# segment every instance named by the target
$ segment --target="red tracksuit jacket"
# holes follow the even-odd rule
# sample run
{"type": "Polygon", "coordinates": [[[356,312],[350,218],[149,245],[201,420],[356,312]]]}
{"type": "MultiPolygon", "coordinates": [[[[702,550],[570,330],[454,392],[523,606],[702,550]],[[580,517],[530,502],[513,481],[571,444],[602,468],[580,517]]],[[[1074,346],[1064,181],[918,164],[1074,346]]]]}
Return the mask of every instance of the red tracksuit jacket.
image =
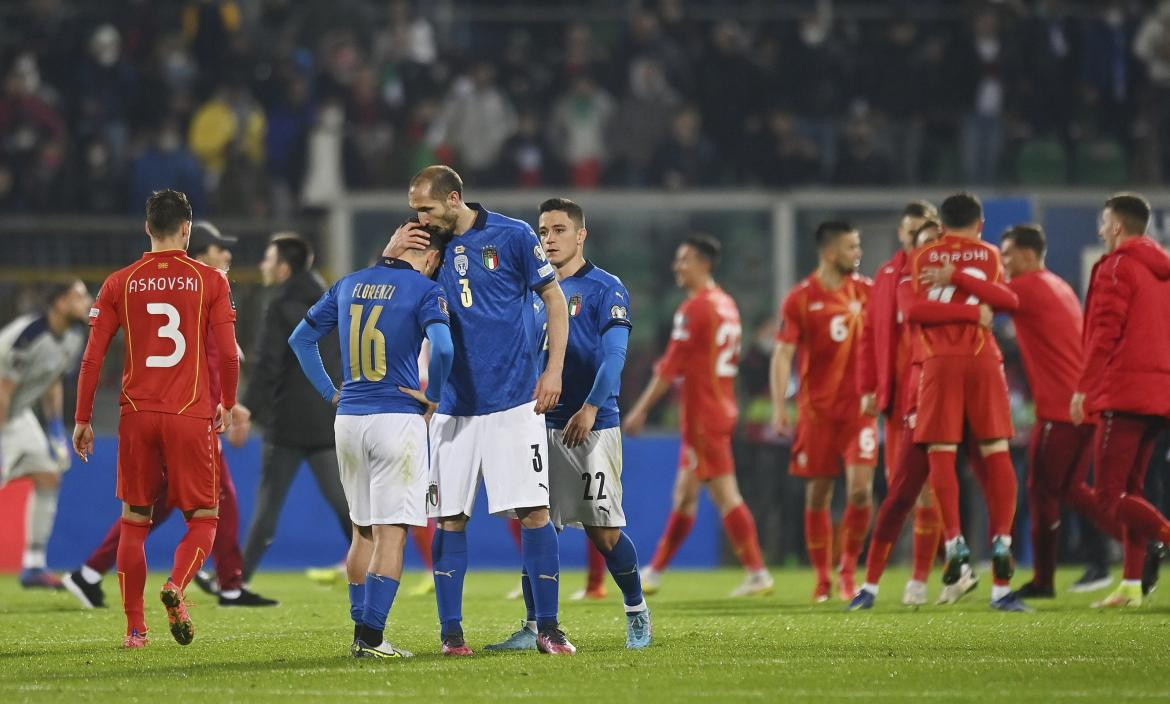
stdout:
{"type": "Polygon", "coordinates": [[[891,414],[898,389],[894,388],[897,349],[901,326],[905,321],[898,321],[897,292],[898,284],[906,264],[907,256],[905,250],[900,250],[881,267],[875,276],[867,304],[857,360],[856,380],[859,394],[876,393],[878,408],[884,413],[891,414]]]}
{"type": "Polygon", "coordinates": [[[1099,260],[1093,269],[1085,310],[1084,341],[1084,365],[1078,389],[1086,395],[1085,409],[1089,414],[1108,410],[1170,418],[1170,255],[1151,238],[1143,236],[1130,239],[1099,260]]]}

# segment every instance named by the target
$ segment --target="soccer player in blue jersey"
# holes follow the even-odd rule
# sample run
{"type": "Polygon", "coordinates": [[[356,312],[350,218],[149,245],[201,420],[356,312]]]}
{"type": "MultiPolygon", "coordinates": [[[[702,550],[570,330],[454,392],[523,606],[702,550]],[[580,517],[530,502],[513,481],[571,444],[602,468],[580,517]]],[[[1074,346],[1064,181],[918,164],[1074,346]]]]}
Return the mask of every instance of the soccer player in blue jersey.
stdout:
{"type": "MultiPolygon", "coordinates": [[[[635,546],[622,529],[626,524],[622,503],[622,444],[617,399],[631,325],[630,297],[621,280],[584,259],[584,244],[588,236],[582,207],[570,200],[555,197],[540,204],[539,237],[568,301],[569,333],[560,403],[545,416],[548,436],[552,520],[556,525],[583,528],[606,560],[607,567],[622,593],[627,620],[627,649],[647,648],[651,641],[651,615],[643,596],[635,546]]],[[[528,621],[505,642],[487,647],[491,650],[536,650],[536,628],[529,576],[522,575],[528,621]]]]}
{"type": "Polygon", "coordinates": [[[406,251],[397,259],[385,255],[377,264],[343,277],[314,304],[288,340],[303,369],[322,397],[338,405],[335,428],[339,470],[353,525],[353,538],[347,559],[351,615],[355,624],[352,654],[356,657],[412,657],[383,638],[384,627],[401,579],[404,546],[409,526],[427,525],[428,446],[427,425],[436,408],[454,357],[447,300],[440,286],[429,278],[440,264],[446,237],[435,235],[427,249],[406,251]],[[322,363],[318,341],[336,328],[340,330],[344,380],[338,393],[322,363]],[[420,393],[418,359],[424,335],[431,343],[427,394],[420,393]]]}
{"type": "Polygon", "coordinates": [[[490,514],[518,516],[522,524],[521,559],[533,582],[538,650],[553,654],[573,654],[575,649],[558,625],[559,542],[549,516],[548,448],[542,414],[554,408],[560,396],[568,325],[567,303],[539,241],[529,225],[464,201],[462,179],[447,166],[430,166],[417,173],[410,183],[409,202],[422,226],[400,227],[391,241],[392,250],[421,245],[429,238],[425,228],[452,235],[437,279],[450,299],[455,357],[450,378],[431,426],[431,480],[427,494],[429,513],[440,521],[433,544],[433,565],[444,655],[472,655],[462,633],[462,590],[468,562],[465,532],[481,474],[486,486],[490,514]],[[547,363],[540,374],[530,295],[537,291],[549,310],[547,363]]]}

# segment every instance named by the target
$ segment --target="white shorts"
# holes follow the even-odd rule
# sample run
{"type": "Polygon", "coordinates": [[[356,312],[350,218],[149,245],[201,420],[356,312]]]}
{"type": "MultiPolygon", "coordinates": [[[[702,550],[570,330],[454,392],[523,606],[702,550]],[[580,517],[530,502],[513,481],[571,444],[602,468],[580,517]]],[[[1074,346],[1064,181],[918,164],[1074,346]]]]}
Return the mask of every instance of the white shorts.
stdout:
{"type": "Polygon", "coordinates": [[[626,522],[622,505],[622,441],[620,429],[616,427],[590,432],[585,443],[574,448],[565,447],[561,439],[562,429],[547,429],[551,488],[551,519],[557,527],[569,526],[580,528],[585,526],[604,527],[624,527],[626,522]]]}
{"type": "Polygon", "coordinates": [[[426,424],[420,414],[387,413],[363,416],[337,415],[335,421],[336,450],[341,482],[349,506],[351,522],[360,526],[402,524],[424,527],[427,523],[425,506],[427,486],[428,441],[426,424]]]}
{"type": "Polygon", "coordinates": [[[485,483],[489,512],[494,515],[508,514],[517,508],[549,507],[548,456],[544,417],[534,413],[535,401],[506,410],[477,416],[434,415],[430,425],[431,469],[427,498],[428,516],[447,518],[461,515],[471,516],[481,473],[485,483]]]}
{"type": "Polygon", "coordinates": [[[0,434],[0,484],[34,472],[61,472],[65,470],[52,454],[47,436],[32,409],[25,409],[8,420],[0,434]]]}

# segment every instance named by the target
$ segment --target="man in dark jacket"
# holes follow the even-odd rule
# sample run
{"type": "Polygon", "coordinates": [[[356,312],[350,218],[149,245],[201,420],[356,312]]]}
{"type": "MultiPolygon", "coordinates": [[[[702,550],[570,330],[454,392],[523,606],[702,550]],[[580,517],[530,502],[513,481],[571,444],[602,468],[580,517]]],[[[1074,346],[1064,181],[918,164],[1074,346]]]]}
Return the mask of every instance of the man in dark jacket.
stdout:
{"type": "Polygon", "coordinates": [[[1099,511],[1121,524],[1125,541],[1124,577],[1118,589],[1094,607],[1141,606],[1142,599],[1141,579],[1147,541],[1170,541],[1170,521],[1143,498],[1144,480],[1156,439],[1170,418],[1170,365],[1164,352],[1170,348],[1170,254],[1145,234],[1150,218],[1150,205],[1143,197],[1133,194],[1117,194],[1105,202],[1099,232],[1108,252],[1094,266],[1086,305],[1083,372],[1069,412],[1073,423],[1082,423],[1087,415],[1099,415],[1094,450],[1095,482],[1093,487],[1099,511]]]}
{"type": "MultiPolygon", "coordinates": [[[[256,344],[250,356],[253,363],[244,403],[251,411],[253,420],[265,428],[260,481],[256,503],[243,553],[243,574],[245,581],[250,580],[275,533],[279,516],[289,489],[302,462],[307,461],[323,495],[336,515],[343,535],[348,541],[351,529],[347,506],[339,476],[334,444],[334,407],[322,399],[304,375],[287,339],[309,308],[325,291],[318,276],[310,270],[313,254],[308,243],[296,234],[277,234],[271,239],[260,268],[265,285],[273,289],[264,310],[256,344]]],[[[335,340],[320,345],[326,366],[337,381],[339,377],[338,344],[335,340]]]]}

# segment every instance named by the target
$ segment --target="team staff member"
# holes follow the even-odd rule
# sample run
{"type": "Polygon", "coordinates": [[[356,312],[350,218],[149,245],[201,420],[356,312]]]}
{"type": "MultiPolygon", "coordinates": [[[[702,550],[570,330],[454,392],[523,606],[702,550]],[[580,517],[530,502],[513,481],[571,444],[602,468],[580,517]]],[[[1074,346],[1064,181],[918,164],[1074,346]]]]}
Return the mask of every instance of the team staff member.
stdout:
{"type": "MultiPolygon", "coordinates": [[[[306,241],[293,233],[273,235],[259,268],[265,285],[273,289],[264,311],[256,344],[250,355],[253,365],[243,404],[251,411],[251,420],[265,428],[260,481],[255,506],[243,552],[243,581],[249,582],[274,536],[286,495],[303,461],[307,461],[322,493],[336,517],[344,538],[350,540],[351,528],[347,505],[338,472],[334,432],[334,406],[322,398],[304,374],[287,340],[306,313],[325,291],[320,278],[310,269],[314,254],[306,241]]],[[[339,347],[333,334],[321,343],[324,363],[336,383],[339,379],[339,347]]]]}

